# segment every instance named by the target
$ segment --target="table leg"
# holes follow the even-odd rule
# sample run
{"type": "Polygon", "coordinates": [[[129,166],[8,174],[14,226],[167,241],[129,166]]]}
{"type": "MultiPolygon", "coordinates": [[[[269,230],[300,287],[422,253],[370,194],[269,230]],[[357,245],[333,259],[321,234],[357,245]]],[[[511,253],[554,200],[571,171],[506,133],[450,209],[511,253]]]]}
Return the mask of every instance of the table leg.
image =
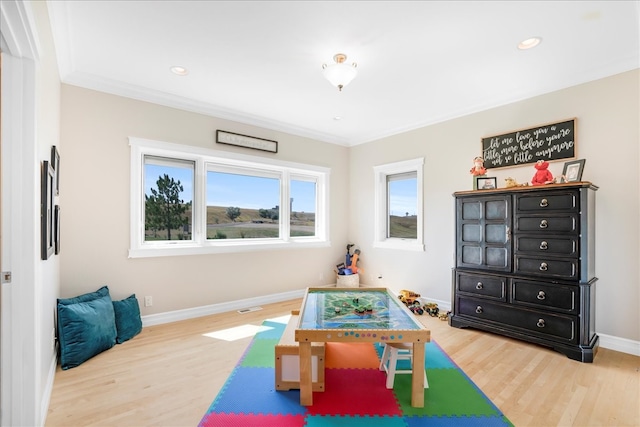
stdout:
{"type": "Polygon", "coordinates": [[[422,342],[414,342],[413,345],[412,386],[412,398],[411,406],[414,407],[420,408],[424,407],[424,381],[425,359],[425,344],[422,342]]]}
{"type": "Polygon", "coordinates": [[[312,375],[311,352],[311,342],[299,342],[300,375],[300,404],[304,406],[309,406],[313,404],[312,375]]]}

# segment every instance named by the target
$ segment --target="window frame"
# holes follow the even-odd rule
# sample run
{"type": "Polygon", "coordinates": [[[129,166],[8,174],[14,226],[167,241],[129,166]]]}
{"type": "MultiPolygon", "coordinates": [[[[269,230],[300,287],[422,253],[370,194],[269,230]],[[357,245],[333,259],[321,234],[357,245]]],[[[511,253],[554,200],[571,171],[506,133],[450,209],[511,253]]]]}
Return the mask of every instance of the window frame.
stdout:
{"type": "Polygon", "coordinates": [[[375,187],[374,208],[374,236],[373,247],[399,250],[424,251],[423,230],[424,215],[423,196],[423,172],[424,158],[417,158],[409,160],[374,166],[375,187]],[[417,239],[387,237],[388,224],[389,220],[388,203],[388,177],[393,175],[408,174],[416,173],[416,203],[417,239]]]}
{"type": "Polygon", "coordinates": [[[178,144],[133,137],[128,137],[131,150],[130,159],[130,243],[128,258],[206,254],[314,247],[330,247],[329,232],[329,195],[330,169],[325,167],[277,160],[178,144]],[[259,171],[280,177],[280,237],[264,239],[206,239],[206,188],[207,172],[212,165],[231,170],[241,171],[250,176],[252,171],[259,171]],[[144,156],[153,156],[182,161],[191,161],[195,162],[194,181],[192,240],[144,241],[145,218],[144,213],[144,156]],[[316,183],[316,236],[290,237],[289,189],[291,177],[304,177],[316,183]]]}

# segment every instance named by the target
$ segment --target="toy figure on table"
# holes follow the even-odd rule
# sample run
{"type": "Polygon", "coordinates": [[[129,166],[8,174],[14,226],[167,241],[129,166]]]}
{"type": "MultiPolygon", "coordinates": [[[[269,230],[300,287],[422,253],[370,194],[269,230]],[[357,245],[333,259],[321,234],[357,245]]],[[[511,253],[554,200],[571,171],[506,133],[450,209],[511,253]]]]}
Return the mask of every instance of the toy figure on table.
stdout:
{"type": "Polygon", "coordinates": [[[538,160],[534,166],[537,170],[534,176],[531,181],[532,185],[543,185],[548,184],[555,183],[553,176],[548,169],[549,163],[543,160],[538,160]]]}

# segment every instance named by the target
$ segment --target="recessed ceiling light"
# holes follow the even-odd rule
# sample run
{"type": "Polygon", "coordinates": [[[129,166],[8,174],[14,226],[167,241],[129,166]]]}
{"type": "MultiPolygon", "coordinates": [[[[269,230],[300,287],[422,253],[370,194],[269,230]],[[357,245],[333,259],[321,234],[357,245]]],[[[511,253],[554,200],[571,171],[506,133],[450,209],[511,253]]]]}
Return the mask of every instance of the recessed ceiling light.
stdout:
{"type": "Polygon", "coordinates": [[[189,72],[187,69],[181,66],[174,66],[169,69],[173,72],[173,73],[180,76],[184,76],[188,74],[189,72]]]}
{"type": "Polygon", "coordinates": [[[542,39],[539,37],[532,37],[522,41],[518,44],[518,49],[523,50],[531,49],[541,43],[542,39]]]}

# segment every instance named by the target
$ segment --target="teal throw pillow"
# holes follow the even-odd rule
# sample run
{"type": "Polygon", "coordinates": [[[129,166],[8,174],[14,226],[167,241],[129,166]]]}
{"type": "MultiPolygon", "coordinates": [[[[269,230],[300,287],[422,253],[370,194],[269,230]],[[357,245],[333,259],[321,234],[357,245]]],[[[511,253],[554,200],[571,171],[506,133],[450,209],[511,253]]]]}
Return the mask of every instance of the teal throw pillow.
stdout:
{"type": "Polygon", "coordinates": [[[103,286],[94,292],[83,294],[72,298],[60,299],[56,300],[58,304],[67,305],[83,302],[85,302],[100,298],[105,296],[109,296],[109,290],[107,286],[103,286]]]}
{"type": "Polygon", "coordinates": [[[115,314],[115,320],[117,332],[116,342],[119,344],[124,342],[132,338],[141,332],[142,328],[142,323],[140,315],[140,311],[138,301],[134,294],[120,301],[113,301],[113,306],[115,314]]]}
{"type": "Polygon", "coordinates": [[[115,322],[114,308],[106,286],[95,292],[68,299],[59,299],[57,304],[58,322],[58,337],[60,345],[60,360],[62,369],[64,370],[78,366],[92,357],[114,346],[117,334],[115,322]]]}

